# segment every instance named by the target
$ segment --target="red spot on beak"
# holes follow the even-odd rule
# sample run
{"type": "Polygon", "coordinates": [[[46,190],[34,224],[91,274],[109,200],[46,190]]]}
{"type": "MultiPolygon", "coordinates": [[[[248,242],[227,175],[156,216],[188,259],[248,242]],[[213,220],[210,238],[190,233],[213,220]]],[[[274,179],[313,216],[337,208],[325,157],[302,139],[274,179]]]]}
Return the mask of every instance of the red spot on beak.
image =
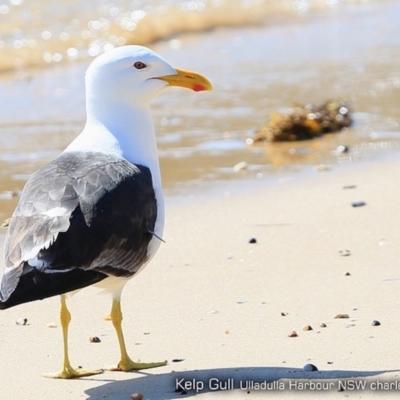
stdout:
{"type": "Polygon", "coordinates": [[[192,89],[196,92],[207,90],[208,89],[204,86],[200,84],[196,83],[193,87],[192,89]]]}

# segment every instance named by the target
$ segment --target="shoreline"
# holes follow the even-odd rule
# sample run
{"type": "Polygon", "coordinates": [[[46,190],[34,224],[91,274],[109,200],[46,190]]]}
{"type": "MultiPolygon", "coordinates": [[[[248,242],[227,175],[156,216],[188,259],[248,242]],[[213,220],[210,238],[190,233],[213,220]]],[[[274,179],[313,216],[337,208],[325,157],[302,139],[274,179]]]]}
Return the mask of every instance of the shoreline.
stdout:
{"type": "MultiPolygon", "coordinates": [[[[132,357],[146,361],[169,360],[168,366],[135,373],[106,372],[96,377],[69,381],[44,379],[40,373],[58,368],[61,360],[61,334],[58,319],[58,298],[53,298],[12,308],[1,313],[0,328],[0,365],[2,393],[14,399],[31,398],[54,399],[55,390],[64,399],[129,399],[132,393],[142,392],[145,399],[217,398],[222,392],[205,387],[199,392],[188,388],[186,396],[175,390],[176,378],[206,382],[210,379],[258,382],[277,382],[273,395],[304,399],[317,390],[288,390],[289,381],[304,382],[334,382],[334,390],[324,391],[325,396],[371,398],[386,390],[372,390],[371,385],[379,381],[399,381],[397,345],[400,322],[397,318],[398,294],[400,287],[400,189],[395,185],[400,165],[400,159],[388,161],[321,172],[305,179],[276,181],[273,186],[231,189],[229,195],[200,195],[175,202],[168,197],[165,242],[149,267],[127,284],[122,297],[126,341],[132,357]],[[350,385],[341,392],[337,392],[339,381],[351,382],[363,381],[369,390],[353,390],[350,385]],[[28,324],[23,326],[14,324],[17,318],[28,318],[28,324]],[[314,364],[319,371],[306,371],[306,364],[314,364]],[[365,206],[352,208],[352,202],[365,201],[365,206]],[[348,318],[334,318],[338,314],[348,314],[348,318]],[[379,321],[380,326],[373,326],[372,321],[379,321]],[[288,337],[295,330],[298,337],[288,337]],[[54,321],[56,328],[46,327],[54,321]],[[307,324],[312,330],[302,330],[307,324]],[[257,243],[248,243],[254,237],[257,243]]],[[[103,320],[110,308],[110,299],[89,288],[75,295],[69,302],[72,318],[70,330],[70,349],[72,365],[97,368],[117,361],[117,343],[111,324],[103,320]],[[97,344],[89,343],[89,336],[98,336],[102,341],[97,344]]],[[[257,390],[252,387],[250,394],[242,390],[229,390],[229,399],[249,399],[257,390]]]]}

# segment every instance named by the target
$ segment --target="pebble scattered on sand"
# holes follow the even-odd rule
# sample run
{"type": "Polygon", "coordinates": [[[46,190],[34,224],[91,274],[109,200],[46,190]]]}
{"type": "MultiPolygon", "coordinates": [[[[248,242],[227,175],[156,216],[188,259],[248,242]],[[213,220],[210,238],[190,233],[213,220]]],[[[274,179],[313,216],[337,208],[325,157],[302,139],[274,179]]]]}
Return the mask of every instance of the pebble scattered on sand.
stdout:
{"type": "Polygon", "coordinates": [[[318,371],[318,369],[315,365],[311,364],[306,364],[303,368],[304,371],[309,372],[314,371],[318,371]]]}
{"type": "Polygon", "coordinates": [[[289,314],[286,312],[281,312],[281,316],[286,316],[289,314]]]}
{"type": "Polygon", "coordinates": [[[333,318],[336,319],[345,319],[349,318],[349,315],[348,314],[340,313],[342,314],[338,314],[333,318]]]}
{"type": "Polygon", "coordinates": [[[8,218],[2,222],[1,227],[4,228],[8,227],[10,222],[11,218],[8,218]]]}
{"type": "Polygon", "coordinates": [[[249,238],[249,243],[252,244],[253,244],[257,243],[257,239],[255,238],[251,238],[250,240],[249,238]]]}
{"type": "Polygon", "coordinates": [[[144,397],[142,393],[135,393],[131,395],[131,400],[143,400],[144,397]]]}
{"type": "Polygon", "coordinates": [[[248,163],[244,161],[237,163],[233,168],[234,172],[239,172],[247,169],[248,167],[248,163]]]}
{"type": "Polygon", "coordinates": [[[305,331],[310,331],[314,329],[309,325],[306,325],[302,327],[302,330],[305,331]]]}
{"type": "Polygon", "coordinates": [[[378,243],[379,246],[385,246],[391,243],[387,241],[383,238],[381,238],[378,243]]]}
{"type": "Polygon", "coordinates": [[[19,318],[15,321],[16,325],[26,325],[28,321],[28,319],[26,318],[19,318]]]}
{"type": "Polygon", "coordinates": [[[321,323],[319,326],[324,328],[328,326],[324,323],[321,323]]]}
{"type": "Polygon", "coordinates": [[[174,359],[171,361],[175,363],[182,362],[186,359],[179,358],[175,358],[177,359],[174,359]]]}
{"type": "Polygon", "coordinates": [[[101,341],[99,337],[90,337],[89,340],[90,343],[100,343],[101,341]]]}
{"type": "Polygon", "coordinates": [[[16,197],[20,197],[21,193],[22,192],[16,191],[5,191],[1,193],[0,194],[0,199],[4,200],[2,199],[8,200],[16,197]]]}
{"type": "Polygon", "coordinates": [[[351,276],[351,273],[347,271],[347,272],[344,273],[345,276],[351,276]]]}
{"type": "Polygon", "coordinates": [[[379,326],[382,324],[377,320],[373,320],[371,325],[374,326],[379,326]]]}
{"type": "Polygon", "coordinates": [[[367,204],[363,201],[356,201],[351,203],[352,207],[356,208],[357,207],[361,207],[366,205],[367,204]]]}
{"type": "Polygon", "coordinates": [[[320,164],[316,166],[315,169],[319,172],[329,171],[331,168],[331,166],[330,165],[320,164]]]}
{"type": "Polygon", "coordinates": [[[348,146],[344,145],[339,145],[336,149],[336,153],[342,154],[340,153],[345,153],[349,152],[350,148],[348,146]]]}
{"type": "Polygon", "coordinates": [[[346,249],[342,250],[340,250],[339,253],[341,256],[346,257],[351,255],[351,254],[350,250],[346,249]]]}
{"type": "Polygon", "coordinates": [[[298,337],[298,335],[296,331],[293,331],[289,333],[288,337],[298,337]]]}

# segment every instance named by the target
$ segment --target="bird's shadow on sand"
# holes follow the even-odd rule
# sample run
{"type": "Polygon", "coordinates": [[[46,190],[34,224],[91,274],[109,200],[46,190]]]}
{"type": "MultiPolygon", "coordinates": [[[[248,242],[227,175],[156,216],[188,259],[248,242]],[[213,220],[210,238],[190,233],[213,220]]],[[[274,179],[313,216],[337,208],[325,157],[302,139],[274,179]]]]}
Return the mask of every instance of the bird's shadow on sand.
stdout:
{"type": "MultiPolygon", "coordinates": [[[[97,400],[103,398],[112,398],[113,400],[126,399],[133,393],[142,393],[144,397],[154,400],[161,400],[180,399],[193,397],[199,394],[236,389],[254,392],[256,388],[254,384],[263,382],[268,384],[268,388],[260,391],[285,391],[296,392],[296,386],[309,382],[318,382],[331,390],[338,390],[338,379],[342,382],[348,380],[360,380],[390,372],[400,372],[379,370],[373,371],[329,370],[307,372],[300,368],[278,367],[240,367],[236,368],[227,368],[185,371],[160,374],[154,374],[150,372],[142,371],[132,373],[134,377],[125,379],[121,381],[109,381],[102,385],[85,390],[89,400],[97,400]],[[253,384],[253,388],[246,386],[253,384]],[[329,387],[329,382],[333,382],[329,387]]],[[[101,382],[101,378],[95,380],[101,382]]]]}

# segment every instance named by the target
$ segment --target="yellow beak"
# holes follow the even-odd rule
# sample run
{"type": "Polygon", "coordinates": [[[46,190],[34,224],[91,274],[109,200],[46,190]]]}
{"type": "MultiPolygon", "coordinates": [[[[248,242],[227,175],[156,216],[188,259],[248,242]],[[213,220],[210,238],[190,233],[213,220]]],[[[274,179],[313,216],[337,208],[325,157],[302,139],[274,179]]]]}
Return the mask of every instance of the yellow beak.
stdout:
{"type": "Polygon", "coordinates": [[[162,76],[155,78],[168,82],[168,86],[177,86],[186,88],[191,89],[197,92],[199,91],[212,90],[214,89],[210,81],[205,77],[197,73],[180,69],[176,69],[177,74],[173,75],[162,76]]]}

